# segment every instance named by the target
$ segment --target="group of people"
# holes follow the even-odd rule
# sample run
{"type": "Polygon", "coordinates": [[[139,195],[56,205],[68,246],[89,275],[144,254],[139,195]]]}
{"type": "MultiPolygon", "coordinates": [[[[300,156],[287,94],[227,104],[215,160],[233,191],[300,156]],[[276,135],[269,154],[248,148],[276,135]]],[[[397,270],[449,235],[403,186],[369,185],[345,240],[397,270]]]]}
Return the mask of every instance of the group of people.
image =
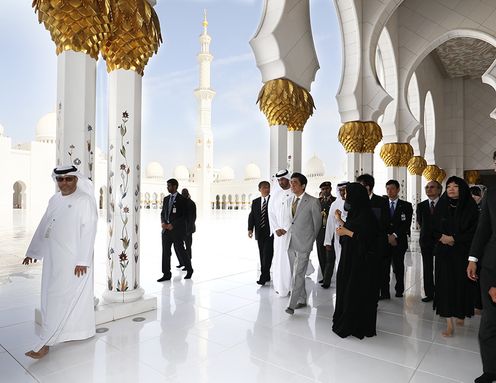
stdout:
{"type": "MultiPolygon", "coordinates": [[[[316,242],[323,288],[329,288],[336,260],[338,264],[336,279],[336,300],[332,329],[340,337],[352,335],[360,339],[376,335],[376,320],[378,300],[390,298],[390,277],[391,265],[395,276],[395,297],[402,298],[404,291],[404,260],[413,214],[412,204],[398,198],[400,186],[396,179],[386,182],[386,198],[373,194],[374,178],[367,174],[360,175],[355,182],[338,184],[339,198],[332,197],[330,182],[322,182],[320,199],[306,194],[307,179],[302,173],[277,172],[277,182],[271,194],[271,183],[264,181],[259,184],[261,196],[253,201],[248,221],[248,236],[257,238],[260,254],[261,274],[257,284],[264,285],[272,279],[274,288],[282,297],[290,296],[286,312],[291,315],[308,304],[304,277],[312,272],[309,257],[316,242]]],[[[426,200],[417,205],[416,215],[419,226],[425,296],[423,302],[432,302],[437,314],[446,319],[447,327],[443,336],[454,335],[455,324],[462,325],[465,318],[473,316],[475,308],[482,309],[479,337],[484,374],[474,381],[480,383],[496,381],[496,230],[496,189],[487,190],[481,203],[482,190],[471,189],[463,179],[453,176],[447,179],[444,195],[440,183],[431,180],[426,186],[426,200]]],[[[59,190],[51,199],[23,260],[24,265],[43,259],[41,298],[42,329],[41,340],[27,355],[37,360],[47,354],[51,345],[68,340],[85,339],[95,335],[95,320],[93,308],[93,251],[98,216],[92,183],[73,166],[63,166],[54,169],[52,176],[59,190]]],[[[169,194],[164,200],[161,214],[162,228],[162,276],[158,282],[171,279],[170,256],[173,245],[186,280],[192,277],[191,254],[192,235],[195,230],[196,208],[186,189],[179,193],[177,180],[167,180],[169,194]]],[[[496,164],[496,151],[493,158],[496,164]]]]}
{"type": "MultiPolygon", "coordinates": [[[[390,280],[391,266],[395,277],[395,297],[402,298],[405,290],[405,254],[407,250],[413,215],[412,204],[399,198],[400,184],[396,179],[386,182],[386,196],[373,194],[375,180],[370,174],[361,174],[355,182],[338,184],[339,198],[332,197],[330,182],[321,183],[319,200],[305,193],[307,178],[299,172],[291,175],[285,169],[276,174],[275,191],[270,193],[270,182],[264,181],[258,186],[262,196],[253,201],[248,223],[248,235],[252,238],[254,229],[259,244],[261,275],[257,283],[263,285],[271,279],[271,269],[274,289],[282,297],[290,296],[286,313],[294,316],[295,310],[306,306],[305,276],[308,271],[309,257],[315,242],[322,277],[320,281],[322,288],[329,288],[336,260],[338,264],[336,279],[336,298],[332,329],[340,337],[354,336],[360,339],[375,336],[378,301],[390,299],[390,280]]],[[[476,309],[483,308],[479,336],[484,372],[475,383],[496,382],[496,190],[489,190],[483,199],[481,187],[469,187],[465,180],[453,175],[446,182],[446,191],[442,195],[442,185],[436,181],[429,181],[425,188],[427,199],[417,205],[416,218],[421,231],[419,241],[422,255],[424,290],[423,302],[432,302],[437,314],[446,319],[447,328],[441,334],[447,337],[454,336],[455,325],[463,325],[464,319],[473,316],[476,309]]]]}

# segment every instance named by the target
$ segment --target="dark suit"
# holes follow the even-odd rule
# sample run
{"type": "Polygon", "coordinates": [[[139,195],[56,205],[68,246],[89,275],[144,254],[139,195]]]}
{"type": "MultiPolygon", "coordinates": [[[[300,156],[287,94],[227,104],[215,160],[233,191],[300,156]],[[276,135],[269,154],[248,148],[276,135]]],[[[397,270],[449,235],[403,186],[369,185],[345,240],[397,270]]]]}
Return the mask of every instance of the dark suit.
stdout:
{"type": "Polygon", "coordinates": [[[270,234],[270,228],[268,214],[268,206],[270,202],[270,195],[265,198],[267,199],[265,213],[263,218],[265,223],[263,227],[261,226],[262,218],[261,210],[262,208],[262,197],[258,197],[252,201],[251,210],[248,219],[248,231],[255,231],[255,239],[257,240],[258,244],[260,258],[261,272],[260,281],[265,282],[270,281],[270,270],[273,257],[273,235],[270,234]]]}
{"type": "Polygon", "coordinates": [[[165,276],[170,276],[171,274],[170,262],[171,252],[171,246],[173,245],[178,257],[180,264],[184,266],[187,271],[192,271],[191,261],[187,255],[184,246],[184,242],[187,230],[187,203],[185,198],[179,193],[177,193],[170,207],[169,204],[171,195],[164,198],[161,214],[161,218],[162,224],[169,223],[173,226],[173,230],[162,230],[162,271],[165,276]]]}
{"type": "Polygon", "coordinates": [[[331,204],[335,201],[336,198],[330,195],[328,199],[320,198],[321,209],[322,219],[322,226],[317,237],[316,242],[319,263],[322,275],[323,283],[325,286],[330,285],[334,269],[336,257],[334,246],[331,246],[331,250],[327,250],[324,244],[327,220],[331,204]]]}
{"type": "Polygon", "coordinates": [[[434,262],[433,254],[434,246],[440,237],[435,228],[439,226],[439,214],[436,203],[432,213],[430,205],[431,201],[432,200],[428,199],[418,203],[416,210],[416,218],[420,228],[420,235],[419,242],[421,250],[423,270],[424,292],[426,297],[430,298],[434,298],[434,272],[433,268],[434,262]]]}
{"type": "MultiPolygon", "coordinates": [[[[397,246],[392,246],[388,243],[386,250],[386,255],[383,259],[383,267],[382,282],[380,296],[389,296],[389,291],[390,275],[391,263],[396,279],[395,289],[397,295],[404,293],[404,259],[405,253],[408,248],[408,237],[410,234],[410,230],[413,213],[413,209],[411,203],[400,199],[396,199],[394,214],[390,216],[387,233],[388,235],[394,233],[396,236],[397,246]]],[[[391,202],[387,200],[389,207],[391,202]]]]}
{"type": "Polygon", "coordinates": [[[496,286],[496,189],[493,188],[488,191],[483,199],[481,212],[476,232],[473,238],[471,248],[469,252],[470,255],[476,257],[481,268],[480,277],[480,283],[482,295],[482,303],[483,307],[479,333],[480,349],[484,373],[489,373],[496,374],[496,305],[492,300],[488,293],[489,289],[496,286]]]}
{"type": "Polygon", "coordinates": [[[196,209],[196,203],[189,198],[186,199],[187,207],[187,217],[186,228],[185,245],[186,253],[191,261],[192,255],[192,236],[194,232],[195,234],[196,228],[196,224],[195,224],[197,216],[196,209]]]}

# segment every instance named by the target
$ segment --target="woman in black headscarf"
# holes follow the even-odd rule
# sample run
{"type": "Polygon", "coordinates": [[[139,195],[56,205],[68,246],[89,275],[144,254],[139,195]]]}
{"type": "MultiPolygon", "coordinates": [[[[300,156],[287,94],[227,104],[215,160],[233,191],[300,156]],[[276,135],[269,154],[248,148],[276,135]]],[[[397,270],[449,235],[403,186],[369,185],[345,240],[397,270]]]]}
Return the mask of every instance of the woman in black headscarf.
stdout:
{"type": "Polygon", "coordinates": [[[337,228],[336,232],[340,237],[340,242],[342,246],[341,256],[337,274],[336,300],[332,330],[342,338],[352,335],[360,339],[365,336],[370,337],[376,335],[376,322],[378,295],[377,286],[378,271],[380,263],[376,249],[378,234],[378,223],[370,206],[370,201],[365,187],[358,183],[349,183],[346,188],[346,198],[344,208],[347,212],[346,223],[341,220],[341,212],[336,210],[336,218],[341,222],[341,226],[337,228]]]}
{"type": "Polygon", "coordinates": [[[468,255],[474,233],[477,227],[478,211],[476,204],[472,198],[467,183],[459,177],[453,176],[446,181],[446,190],[439,202],[439,210],[440,218],[436,236],[438,240],[434,249],[435,261],[435,290],[434,307],[438,315],[447,319],[447,328],[441,335],[446,336],[452,336],[454,331],[453,318],[457,318],[457,324],[462,325],[465,317],[471,317],[474,313],[474,283],[467,278],[466,271],[468,263],[468,255]]]}

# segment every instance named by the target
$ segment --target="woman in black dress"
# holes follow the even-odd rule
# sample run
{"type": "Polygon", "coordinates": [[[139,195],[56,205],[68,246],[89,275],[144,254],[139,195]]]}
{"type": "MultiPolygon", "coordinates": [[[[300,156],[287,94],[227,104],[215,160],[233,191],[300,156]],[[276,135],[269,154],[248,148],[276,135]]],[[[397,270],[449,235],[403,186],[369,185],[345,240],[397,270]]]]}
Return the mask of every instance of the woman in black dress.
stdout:
{"type": "Polygon", "coordinates": [[[342,222],[335,232],[339,235],[342,247],[341,256],[337,273],[336,300],[332,330],[342,338],[352,335],[360,339],[364,337],[371,337],[376,335],[376,322],[378,295],[377,286],[377,280],[380,264],[376,250],[378,233],[377,229],[378,223],[370,206],[370,201],[365,187],[358,183],[349,183],[346,188],[346,197],[344,209],[348,212],[345,223],[341,220],[340,211],[336,211],[336,218],[342,222]]]}
{"type": "Polygon", "coordinates": [[[468,279],[466,272],[468,261],[468,254],[477,225],[478,217],[478,210],[476,204],[472,198],[467,183],[459,177],[453,176],[447,180],[446,190],[439,202],[439,208],[440,218],[437,233],[438,241],[434,249],[435,261],[435,292],[434,307],[438,315],[447,319],[447,328],[441,335],[446,336],[452,336],[454,331],[453,318],[457,318],[457,325],[463,325],[464,317],[471,317],[474,313],[474,283],[468,279]]]}

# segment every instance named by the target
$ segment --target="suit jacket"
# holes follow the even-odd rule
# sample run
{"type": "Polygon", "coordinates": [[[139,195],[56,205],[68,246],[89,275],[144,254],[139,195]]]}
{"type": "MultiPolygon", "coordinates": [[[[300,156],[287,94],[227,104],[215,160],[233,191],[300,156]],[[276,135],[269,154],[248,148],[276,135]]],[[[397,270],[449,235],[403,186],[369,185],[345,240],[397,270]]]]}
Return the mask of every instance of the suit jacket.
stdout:
{"type": "MultiPolygon", "coordinates": [[[[411,225],[413,213],[413,209],[411,203],[400,199],[396,200],[394,215],[390,217],[388,229],[388,234],[396,234],[399,248],[406,250],[408,247],[408,240],[407,236],[410,235],[411,225]]],[[[389,206],[390,201],[387,201],[389,206]]]]}
{"type": "Polygon", "coordinates": [[[172,224],[173,228],[172,230],[166,230],[163,235],[180,238],[185,236],[187,231],[187,224],[188,212],[186,199],[178,192],[174,201],[169,215],[168,213],[169,201],[171,197],[171,194],[164,198],[163,205],[161,213],[161,223],[168,223],[172,224]]]}
{"type": "Polygon", "coordinates": [[[421,202],[417,205],[416,211],[416,215],[417,221],[420,227],[420,237],[419,242],[422,247],[429,247],[433,248],[436,243],[440,237],[440,233],[436,229],[439,225],[439,213],[438,204],[436,204],[433,215],[430,211],[430,200],[428,199],[421,202]]]}
{"type": "Polygon", "coordinates": [[[309,253],[312,251],[313,245],[316,239],[322,224],[321,206],[319,199],[311,196],[304,192],[300,197],[294,218],[291,213],[292,203],[295,197],[291,197],[286,200],[286,212],[288,215],[289,221],[288,219],[289,226],[286,231],[290,234],[289,248],[298,252],[309,253]]]}
{"type": "Polygon", "coordinates": [[[270,237],[270,228],[268,212],[270,201],[270,194],[268,197],[266,211],[266,219],[264,228],[260,228],[261,218],[262,197],[258,197],[252,201],[251,210],[248,219],[248,230],[255,231],[255,239],[257,240],[265,238],[270,237]]]}
{"type": "Polygon", "coordinates": [[[196,225],[195,224],[197,216],[196,205],[194,201],[189,198],[186,198],[187,212],[186,232],[187,234],[191,234],[195,233],[196,229],[196,225]]]}
{"type": "Polygon", "coordinates": [[[489,270],[491,276],[492,274],[491,286],[496,286],[496,189],[492,188],[487,191],[483,199],[480,216],[475,234],[473,238],[471,247],[469,253],[469,255],[476,257],[480,266],[485,269],[489,270]]]}
{"type": "Polygon", "coordinates": [[[372,210],[379,224],[378,230],[377,247],[376,245],[378,255],[383,256],[387,256],[387,249],[388,245],[387,234],[390,220],[388,203],[387,199],[373,193],[371,199],[370,197],[370,202],[372,210]]]}

